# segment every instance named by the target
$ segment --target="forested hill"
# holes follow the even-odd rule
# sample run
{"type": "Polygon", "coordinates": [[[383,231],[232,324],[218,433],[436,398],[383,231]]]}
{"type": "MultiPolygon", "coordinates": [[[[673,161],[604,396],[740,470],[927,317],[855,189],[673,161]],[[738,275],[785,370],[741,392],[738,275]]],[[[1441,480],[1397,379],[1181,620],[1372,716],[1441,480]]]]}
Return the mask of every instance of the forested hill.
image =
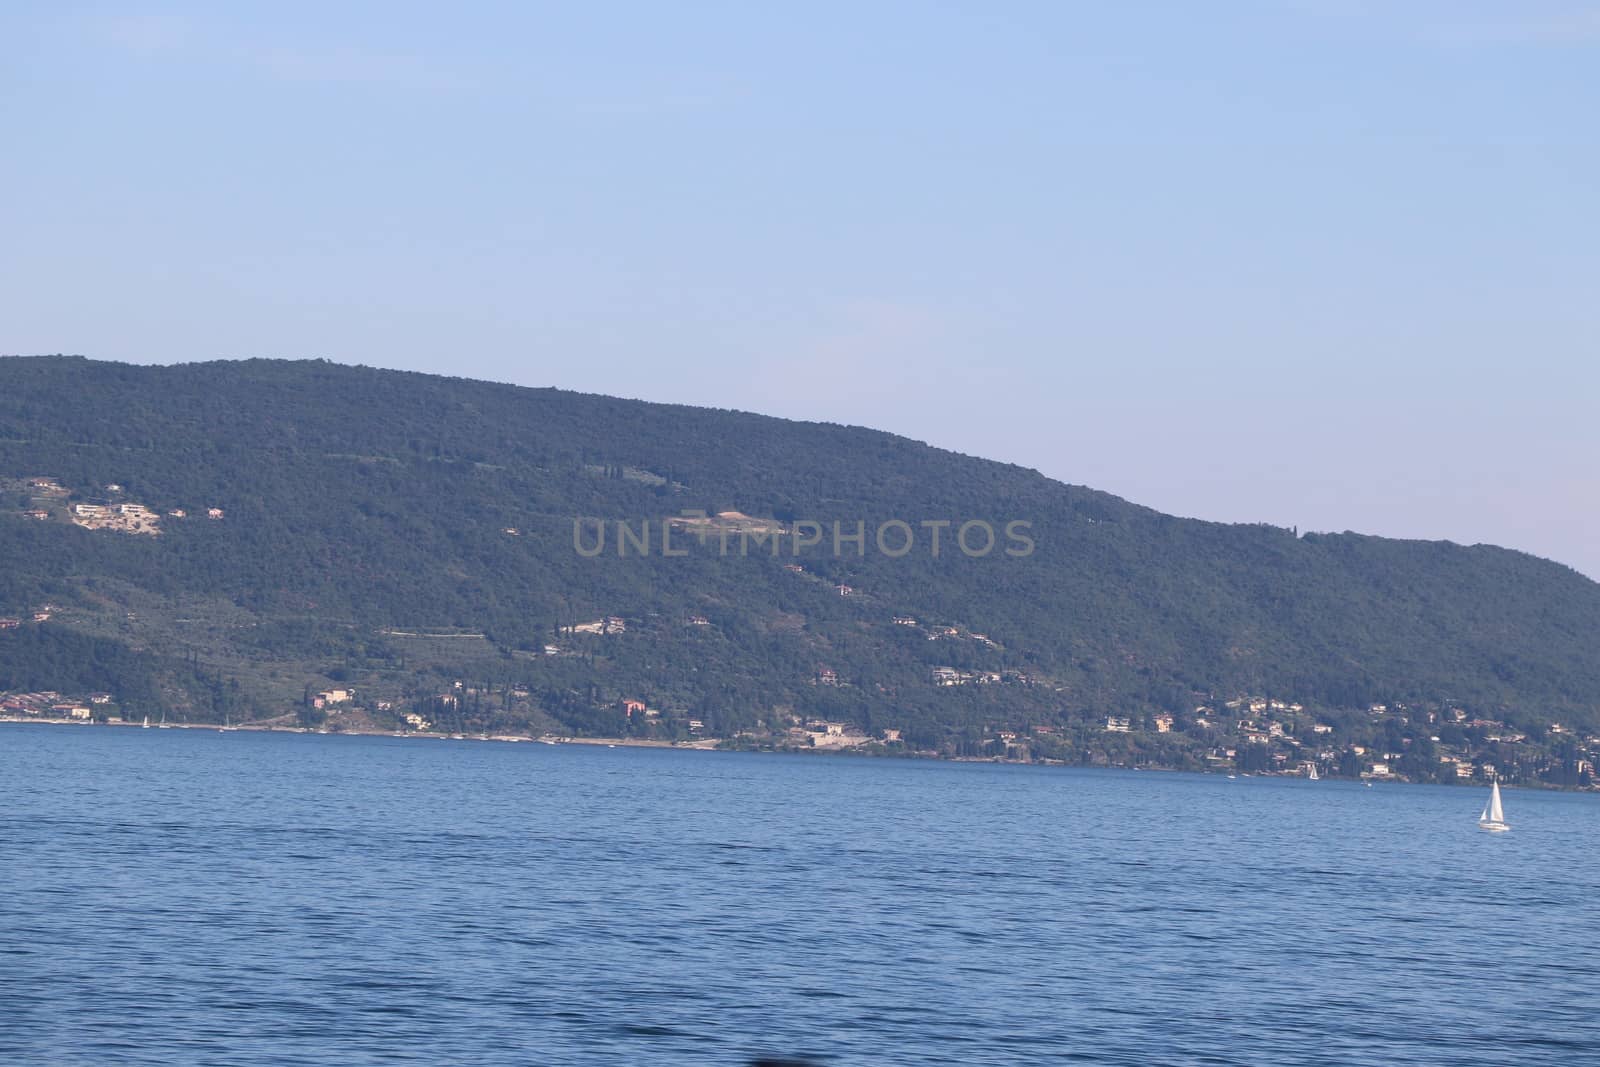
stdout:
{"type": "MultiPolygon", "coordinates": [[[[22,624],[0,634],[0,689],[97,687],[132,706],[168,707],[196,717],[275,714],[336,683],[397,715],[408,708],[565,730],[755,732],[809,717],[905,731],[930,746],[1013,726],[1063,728],[1111,715],[1182,714],[1244,694],[1335,710],[1408,702],[1595,726],[1600,695],[1600,587],[1566,567],[1508,550],[1181,520],[1015,466],[970,458],[870,430],[314,362],[245,361],[152,368],[43,356],[0,360],[0,610],[22,624]],[[978,559],[955,548],[956,528],[974,519],[993,525],[998,547],[978,559]],[[915,544],[901,557],[881,550],[874,533],[892,519],[906,523],[915,544]],[[618,556],[615,520],[650,529],[650,553],[618,556]],[[575,518],[592,550],[598,520],[611,520],[604,551],[590,559],[574,545],[575,518]],[[675,529],[671,557],[660,552],[666,519],[741,513],[675,529]],[[834,522],[848,535],[864,523],[865,549],[831,543],[834,522]],[[822,543],[792,550],[811,521],[825,530],[822,543]],[[944,522],[941,554],[930,552],[930,523],[944,522]],[[1004,531],[1017,520],[1033,551],[1004,531]]],[[[885,543],[898,551],[907,530],[890,526],[885,543]]]]}

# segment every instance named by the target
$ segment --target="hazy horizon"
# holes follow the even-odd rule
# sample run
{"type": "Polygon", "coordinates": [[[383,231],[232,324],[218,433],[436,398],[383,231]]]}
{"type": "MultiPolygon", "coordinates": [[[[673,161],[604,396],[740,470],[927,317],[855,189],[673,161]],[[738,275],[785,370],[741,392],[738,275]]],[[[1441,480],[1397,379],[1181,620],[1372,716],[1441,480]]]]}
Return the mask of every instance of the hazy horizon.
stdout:
{"type": "Polygon", "coordinates": [[[1584,0],[1365,2],[1361,0],[1240,0],[1222,4],[815,5],[801,12],[730,5],[482,6],[446,14],[422,6],[15,5],[0,13],[0,107],[14,163],[0,177],[11,212],[0,279],[0,348],[147,363],[247,357],[314,358],[867,426],[1092,486],[1174,515],[1514,547],[1600,577],[1600,431],[1591,412],[1600,396],[1600,216],[1590,207],[1599,172],[1600,5],[1584,0]]]}

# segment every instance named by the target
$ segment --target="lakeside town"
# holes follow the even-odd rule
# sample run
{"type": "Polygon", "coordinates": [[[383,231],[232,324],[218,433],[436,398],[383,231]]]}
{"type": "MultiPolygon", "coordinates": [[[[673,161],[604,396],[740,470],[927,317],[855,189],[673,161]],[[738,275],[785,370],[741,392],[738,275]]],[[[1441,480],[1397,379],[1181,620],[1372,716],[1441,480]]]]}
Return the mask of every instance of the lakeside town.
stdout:
{"type": "Polygon", "coordinates": [[[729,737],[714,736],[702,719],[657,708],[638,698],[622,698],[614,710],[627,728],[613,736],[578,734],[559,729],[531,732],[459,714],[464,709],[524,703],[533,696],[526,688],[491,689],[460,680],[442,691],[402,702],[364,698],[355,688],[330,688],[308,694],[304,707],[274,717],[243,722],[173,721],[127,712],[108,691],[71,694],[51,690],[0,693],[0,721],[143,727],[276,730],[465,739],[894,756],[1004,762],[1187,770],[1233,774],[1290,775],[1375,781],[1483,784],[1497,780],[1513,784],[1593,790],[1600,736],[1578,735],[1556,721],[1539,736],[1452,707],[1440,711],[1407,705],[1373,705],[1355,716],[1316,715],[1297,703],[1262,697],[1240,697],[1194,708],[1188,715],[1110,716],[1094,722],[995,730],[975,747],[942,750],[912,746],[901,729],[884,726],[870,732],[846,722],[791,714],[768,730],[746,730],[729,737]],[[1160,745],[1183,739],[1211,741],[1196,759],[1160,758],[1160,745]],[[1350,740],[1363,722],[1386,739],[1377,745],[1350,740]],[[469,721],[485,728],[462,729],[469,721]]]}

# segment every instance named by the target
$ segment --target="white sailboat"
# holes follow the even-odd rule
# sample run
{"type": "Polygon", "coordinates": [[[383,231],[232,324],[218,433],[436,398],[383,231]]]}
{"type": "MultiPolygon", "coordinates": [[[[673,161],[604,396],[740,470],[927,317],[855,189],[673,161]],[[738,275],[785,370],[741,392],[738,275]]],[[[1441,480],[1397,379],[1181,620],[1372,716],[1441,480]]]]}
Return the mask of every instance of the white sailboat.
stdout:
{"type": "Polygon", "coordinates": [[[1307,774],[1308,779],[1312,781],[1320,781],[1320,776],[1315,762],[1307,764],[1308,773],[1307,774]]]}
{"type": "Polygon", "coordinates": [[[151,726],[150,725],[148,715],[145,715],[142,724],[142,728],[147,729],[151,726]]]}
{"type": "Polygon", "coordinates": [[[1478,824],[1481,829],[1493,832],[1502,832],[1510,829],[1509,823],[1505,821],[1497,779],[1492,784],[1491,796],[1480,817],[1478,824]]]}

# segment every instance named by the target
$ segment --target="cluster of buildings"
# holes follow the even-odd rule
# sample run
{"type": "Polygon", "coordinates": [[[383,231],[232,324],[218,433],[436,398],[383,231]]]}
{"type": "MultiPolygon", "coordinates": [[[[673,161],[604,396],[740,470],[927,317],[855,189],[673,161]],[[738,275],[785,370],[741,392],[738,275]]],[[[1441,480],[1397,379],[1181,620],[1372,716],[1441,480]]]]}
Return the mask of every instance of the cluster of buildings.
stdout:
{"type": "MultiPolygon", "coordinates": [[[[45,604],[29,613],[32,623],[42,623],[50,621],[59,609],[55,604],[45,604]]],[[[15,630],[21,627],[25,621],[22,617],[5,616],[0,618],[0,631],[15,630]]]]}
{"type": "MultiPolygon", "coordinates": [[[[791,727],[786,733],[790,740],[816,748],[848,748],[861,746],[870,742],[872,738],[852,725],[841,722],[817,719],[806,719],[791,727]]],[[[892,731],[898,741],[899,731],[892,731]]]]}
{"type": "Polygon", "coordinates": [[[929,641],[960,639],[964,638],[997,649],[999,644],[985,634],[971,631],[963,632],[959,627],[948,625],[936,625],[923,627],[915,617],[906,615],[895,615],[892,619],[894,625],[922,630],[929,641]]]}
{"type": "Polygon", "coordinates": [[[596,620],[571,625],[563,628],[563,632],[570,634],[586,634],[597,635],[618,634],[626,632],[628,626],[623,618],[614,616],[607,616],[596,620]]]}
{"type": "Polygon", "coordinates": [[[0,694],[0,716],[10,719],[27,718],[59,721],[63,720],[88,722],[94,718],[98,706],[110,705],[112,698],[110,693],[93,693],[81,699],[65,699],[58,691],[29,692],[0,694]]]}
{"type": "Polygon", "coordinates": [[[71,519],[73,524],[90,530],[108,530],[130,534],[146,534],[154,536],[161,534],[160,517],[141,504],[131,503],[104,505],[79,503],[71,507],[71,519]]]}
{"type": "MultiPolygon", "coordinates": [[[[113,499],[126,493],[120,483],[108,483],[102,487],[106,503],[78,502],[66,508],[66,515],[74,525],[90,530],[105,530],[137,535],[160,535],[163,518],[184,519],[190,515],[185,508],[173,508],[162,515],[142,503],[113,499]]],[[[34,477],[26,480],[26,487],[32,495],[32,506],[23,510],[25,515],[38,521],[48,521],[53,515],[52,507],[59,507],[72,492],[52,477],[34,477]]],[[[209,520],[219,521],[225,518],[224,508],[208,507],[203,512],[209,520]]]]}
{"type": "Polygon", "coordinates": [[[1371,704],[1365,711],[1308,712],[1303,704],[1288,701],[1243,697],[1216,705],[1198,705],[1190,715],[1107,716],[1102,722],[1105,735],[1185,732],[1205,746],[1205,761],[1213,767],[1292,772],[1309,767],[1362,778],[1436,781],[1539,778],[1572,786],[1593,783],[1600,736],[1577,737],[1560,722],[1548,725],[1541,740],[1500,721],[1472,716],[1458,707],[1412,707],[1402,704],[1371,704]]]}
{"type": "Polygon", "coordinates": [[[936,686],[943,687],[995,684],[1001,683],[1027,685],[1032,683],[1032,677],[1020,670],[962,670],[947,666],[935,666],[930,673],[931,682],[936,686]]]}
{"type": "MultiPolygon", "coordinates": [[[[1129,717],[1113,717],[1105,718],[1104,730],[1109,733],[1129,733],[1133,731],[1133,721],[1129,717]]],[[[1152,717],[1151,723],[1156,733],[1171,733],[1175,723],[1175,717],[1171,715],[1161,714],[1152,717]]]]}

